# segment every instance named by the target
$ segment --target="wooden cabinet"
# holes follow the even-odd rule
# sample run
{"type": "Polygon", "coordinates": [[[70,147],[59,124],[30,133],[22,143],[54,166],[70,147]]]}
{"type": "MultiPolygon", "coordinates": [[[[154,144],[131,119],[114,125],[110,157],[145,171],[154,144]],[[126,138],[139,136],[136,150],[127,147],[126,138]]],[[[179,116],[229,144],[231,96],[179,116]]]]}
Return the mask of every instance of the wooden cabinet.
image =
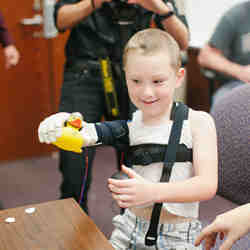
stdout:
{"type": "Polygon", "coordinates": [[[0,112],[1,116],[0,129],[0,161],[7,160],[13,160],[42,155],[55,150],[54,147],[39,143],[38,139],[37,130],[40,122],[48,115],[56,112],[59,100],[60,88],[62,81],[62,77],[64,58],[64,45],[67,38],[67,33],[52,39],[46,39],[42,37],[42,25],[30,26],[21,25],[22,18],[30,18],[37,14],[33,9],[34,0],[12,0],[10,1],[1,1],[0,8],[3,14],[6,23],[15,41],[15,43],[21,55],[20,62],[16,67],[6,70],[4,66],[4,59],[1,46],[0,48],[0,78],[1,82],[0,103],[0,112]]]}
{"type": "Polygon", "coordinates": [[[189,48],[188,53],[188,62],[186,66],[187,74],[187,104],[192,108],[198,110],[209,111],[209,81],[201,74],[200,67],[197,62],[197,58],[199,51],[199,49],[195,48],[189,48]]]}

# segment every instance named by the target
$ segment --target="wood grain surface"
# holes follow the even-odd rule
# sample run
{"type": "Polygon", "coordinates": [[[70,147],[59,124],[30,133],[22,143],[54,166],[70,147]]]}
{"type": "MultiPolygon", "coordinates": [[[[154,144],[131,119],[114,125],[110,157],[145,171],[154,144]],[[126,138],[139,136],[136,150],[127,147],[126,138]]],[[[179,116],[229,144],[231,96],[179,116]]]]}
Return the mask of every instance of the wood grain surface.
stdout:
{"type": "Polygon", "coordinates": [[[94,223],[83,211],[73,199],[63,199],[34,205],[2,210],[0,212],[0,250],[81,250],[112,250],[113,248],[103,234],[94,223]],[[26,213],[24,210],[33,206],[36,210],[30,214],[26,213]],[[11,223],[7,223],[5,220],[10,217],[15,218],[15,222],[11,223]]]}

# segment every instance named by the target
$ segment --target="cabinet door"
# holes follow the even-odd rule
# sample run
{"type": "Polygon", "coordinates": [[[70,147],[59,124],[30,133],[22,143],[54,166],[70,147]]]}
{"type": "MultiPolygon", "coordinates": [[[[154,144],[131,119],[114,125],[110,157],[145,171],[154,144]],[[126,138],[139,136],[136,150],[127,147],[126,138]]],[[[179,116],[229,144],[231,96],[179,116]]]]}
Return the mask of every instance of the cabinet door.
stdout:
{"type": "MultiPolygon", "coordinates": [[[[54,147],[39,143],[38,139],[37,130],[40,122],[47,116],[52,113],[56,112],[59,96],[59,91],[62,78],[62,71],[64,59],[63,50],[65,39],[64,35],[51,39],[45,39],[42,35],[42,25],[25,25],[21,24],[21,20],[25,18],[31,18],[37,14],[41,14],[41,10],[34,10],[34,4],[33,0],[12,0],[10,1],[1,1],[0,8],[3,14],[6,23],[14,39],[21,56],[19,64],[15,67],[8,70],[5,69],[2,48],[0,48],[0,77],[1,81],[0,104],[0,112],[1,116],[0,127],[0,144],[1,148],[0,155],[0,161],[5,160],[13,160],[46,154],[54,150],[54,147]]],[[[38,4],[41,2],[35,0],[38,4]]]]}

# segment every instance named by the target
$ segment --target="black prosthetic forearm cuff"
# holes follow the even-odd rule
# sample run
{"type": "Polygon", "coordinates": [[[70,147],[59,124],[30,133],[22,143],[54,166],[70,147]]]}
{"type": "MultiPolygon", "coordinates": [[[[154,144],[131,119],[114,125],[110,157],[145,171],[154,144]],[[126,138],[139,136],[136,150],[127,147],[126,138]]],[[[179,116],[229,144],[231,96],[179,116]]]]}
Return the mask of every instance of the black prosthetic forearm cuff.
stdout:
{"type": "Polygon", "coordinates": [[[104,145],[108,145],[113,146],[118,149],[122,151],[126,150],[129,145],[129,131],[127,123],[127,121],[123,120],[115,121],[96,123],[95,125],[98,137],[98,142],[100,142],[104,145]]]}

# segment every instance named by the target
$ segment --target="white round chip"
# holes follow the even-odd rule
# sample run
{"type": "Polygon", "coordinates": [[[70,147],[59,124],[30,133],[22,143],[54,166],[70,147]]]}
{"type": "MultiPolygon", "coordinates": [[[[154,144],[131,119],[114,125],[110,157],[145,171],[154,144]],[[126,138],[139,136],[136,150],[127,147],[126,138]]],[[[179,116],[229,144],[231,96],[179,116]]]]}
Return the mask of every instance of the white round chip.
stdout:
{"type": "Polygon", "coordinates": [[[25,209],[25,212],[29,214],[33,213],[33,211],[34,213],[36,209],[34,207],[30,207],[30,208],[25,209]]]}
{"type": "Polygon", "coordinates": [[[11,223],[15,222],[15,218],[13,217],[9,217],[5,219],[6,224],[7,223],[11,223]]]}

